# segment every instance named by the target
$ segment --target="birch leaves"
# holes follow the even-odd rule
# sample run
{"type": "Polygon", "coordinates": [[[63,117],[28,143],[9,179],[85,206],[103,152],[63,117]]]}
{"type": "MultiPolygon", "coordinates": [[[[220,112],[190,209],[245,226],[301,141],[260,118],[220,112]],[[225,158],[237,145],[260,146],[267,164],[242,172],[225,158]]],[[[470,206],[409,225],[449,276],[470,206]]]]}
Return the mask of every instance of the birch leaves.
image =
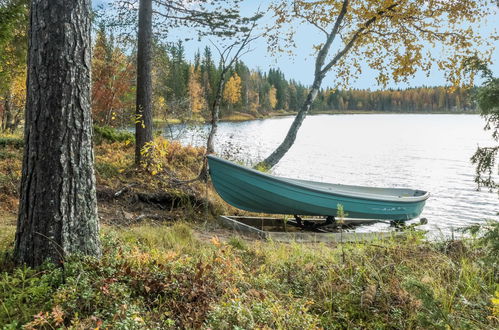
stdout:
{"type": "Polygon", "coordinates": [[[384,87],[389,81],[405,82],[419,71],[429,72],[435,68],[442,70],[453,85],[464,85],[462,64],[463,59],[479,51],[483,59],[488,60],[493,52],[493,41],[497,39],[496,35],[488,39],[479,35],[480,26],[493,7],[485,0],[462,0],[458,1],[440,0],[338,0],[306,1],[297,0],[279,1],[275,0],[271,6],[275,17],[275,25],[267,32],[270,50],[274,52],[289,51],[297,42],[294,28],[303,24],[312,25],[318,33],[323,35],[323,41],[313,47],[318,59],[324,54],[324,61],[315,69],[325,74],[330,71],[334,71],[340,86],[346,86],[353,79],[360,77],[362,70],[367,67],[377,72],[377,82],[384,87]]]}

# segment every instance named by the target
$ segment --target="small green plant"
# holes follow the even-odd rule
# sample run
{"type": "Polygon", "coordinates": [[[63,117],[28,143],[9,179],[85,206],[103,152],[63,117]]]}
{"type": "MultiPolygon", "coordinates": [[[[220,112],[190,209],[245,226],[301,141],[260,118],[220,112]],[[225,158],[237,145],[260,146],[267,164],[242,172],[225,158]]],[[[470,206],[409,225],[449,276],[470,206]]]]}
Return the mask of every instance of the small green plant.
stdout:
{"type": "Polygon", "coordinates": [[[348,215],[344,210],[344,206],[341,204],[337,204],[337,218],[336,220],[341,224],[343,224],[345,219],[348,215]]]}

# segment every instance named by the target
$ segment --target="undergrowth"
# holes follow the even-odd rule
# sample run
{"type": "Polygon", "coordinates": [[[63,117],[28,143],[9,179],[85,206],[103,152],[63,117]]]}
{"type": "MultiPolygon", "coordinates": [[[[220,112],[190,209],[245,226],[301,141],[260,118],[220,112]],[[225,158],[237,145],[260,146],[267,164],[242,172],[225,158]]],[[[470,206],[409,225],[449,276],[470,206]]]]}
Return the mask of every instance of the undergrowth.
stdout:
{"type": "MultiPolygon", "coordinates": [[[[362,244],[344,244],[345,258],[339,248],[322,245],[283,244],[271,242],[249,242],[235,236],[224,243],[215,237],[210,241],[199,241],[189,225],[178,223],[172,226],[139,226],[123,229],[105,227],[102,232],[103,256],[100,260],[75,256],[65,261],[63,269],[47,265],[37,269],[6,267],[0,274],[0,323],[7,329],[24,328],[127,328],[193,328],[226,329],[275,328],[287,329],[338,328],[443,328],[489,329],[498,327],[497,264],[490,261],[490,245],[480,237],[459,241],[430,243],[422,240],[419,234],[410,234],[405,238],[362,244]]],[[[7,265],[13,237],[13,231],[1,237],[9,242],[1,245],[3,259],[0,265],[7,265]]]]}
{"type": "MultiPolygon", "coordinates": [[[[304,329],[393,328],[455,328],[486,329],[497,328],[499,315],[498,256],[499,224],[493,223],[470,229],[471,238],[465,240],[433,242],[424,241],[417,233],[411,232],[406,238],[360,244],[343,244],[341,248],[319,244],[309,245],[247,241],[236,236],[224,242],[214,237],[210,242],[198,239],[191,224],[104,226],[102,230],[103,257],[99,260],[75,255],[65,260],[62,269],[47,264],[37,270],[15,266],[12,261],[15,215],[6,220],[0,215],[0,329],[108,328],[112,329],[171,328],[242,329],[259,328],[304,329]]],[[[197,182],[185,191],[177,181],[191,179],[198,174],[204,149],[184,146],[158,137],[149,147],[151,161],[148,166],[137,168],[134,164],[132,140],[113,139],[101,140],[95,148],[98,189],[109,188],[111,196],[124,187],[147,193],[162,191],[183,196],[190,194],[206,196],[219,205],[223,205],[206,185],[197,182]]],[[[0,207],[14,215],[16,209],[21,171],[22,152],[15,145],[9,144],[0,148],[0,207]]],[[[128,215],[122,210],[131,199],[124,199],[121,205],[112,197],[108,205],[109,213],[128,215]]],[[[183,218],[192,222],[187,212],[183,218]]]]}

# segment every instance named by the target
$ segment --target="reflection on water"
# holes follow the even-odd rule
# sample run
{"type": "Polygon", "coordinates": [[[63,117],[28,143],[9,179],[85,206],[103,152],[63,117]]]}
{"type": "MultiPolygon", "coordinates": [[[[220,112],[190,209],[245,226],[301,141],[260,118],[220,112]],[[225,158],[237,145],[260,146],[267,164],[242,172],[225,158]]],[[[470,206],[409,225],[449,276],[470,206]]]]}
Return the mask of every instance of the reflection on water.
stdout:
{"type": "MultiPolygon", "coordinates": [[[[499,220],[499,195],[485,191],[476,191],[474,180],[474,169],[469,160],[478,146],[493,145],[490,133],[483,131],[484,119],[477,115],[423,115],[387,114],[383,115],[325,115],[309,116],[304,122],[293,147],[273,170],[275,175],[326,182],[386,187],[406,187],[430,191],[432,197],[427,201],[422,217],[428,218],[429,224],[423,227],[436,232],[448,233],[453,229],[490,219],[499,220]]],[[[293,117],[285,117],[236,123],[220,123],[216,143],[216,152],[255,163],[269,154],[283,139],[292,121],[293,117]]],[[[184,144],[204,145],[208,126],[195,129],[187,129],[178,137],[184,144]]],[[[180,127],[174,127],[170,133],[178,136],[180,127]]],[[[379,229],[373,226],[368,230],[379,229]]]]}

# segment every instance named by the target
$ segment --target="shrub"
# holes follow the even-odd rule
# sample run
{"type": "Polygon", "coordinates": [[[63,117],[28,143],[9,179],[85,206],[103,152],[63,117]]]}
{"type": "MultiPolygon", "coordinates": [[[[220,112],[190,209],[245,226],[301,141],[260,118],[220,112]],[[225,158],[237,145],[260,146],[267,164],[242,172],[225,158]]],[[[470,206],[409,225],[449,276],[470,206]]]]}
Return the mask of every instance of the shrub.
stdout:
{"type": "Polygon", "coordinates": [[[100,126],[94,125],[94,140],[96,144],[100,144],[104,142],[104,141],[112,143],[117,142],[127,142],[125,141],[134,142],[135,138],[131,132],[119,130],[108,126],[100,126]]]}

